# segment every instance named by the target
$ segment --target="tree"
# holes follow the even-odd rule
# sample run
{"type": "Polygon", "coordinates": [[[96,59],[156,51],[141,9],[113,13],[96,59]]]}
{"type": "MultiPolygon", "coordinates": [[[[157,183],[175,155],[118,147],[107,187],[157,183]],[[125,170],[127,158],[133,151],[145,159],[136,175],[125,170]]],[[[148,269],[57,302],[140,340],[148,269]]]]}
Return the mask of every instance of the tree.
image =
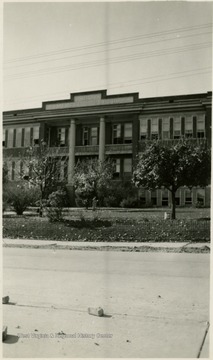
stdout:
{"type": "Polygon", "coordinates": [[[170,191],[172,196],[172,219],[175,219],[175,195],[178,188],[182,186],[187,186],[190,190],[194,186],[206,187],[210,182],[211,162],[211,156],[210,149],[203,145],[194,145],[185,140],[181,140],[176,144],[168,145],[158,142],[154,142],[151,146],[147,147],[143,153],[139,157],[135,171],[133,173],[133,181],[137,187],[141,186],[151,190],[164,187],[170,191]]]}
{"type": "MultiPolygon", "coordinates": [[[[65,178],[60,180],[61,164],[61,158],[57,153],[54,153],[54,156],[51,156],[50,150],[46,143],[42,141],[39,147],[30,147],[27,151],[26,156],[22,159],[23,165],[23,170],[21,175],[22,179],[27,180],[31,186],[36,186],[40,192],[39,209],[39,213],[42,217],[43,209],[43,200],[48,198],[52,191],[54,191],[60,182],[61,186],[65,185],[65,178]],[[27,169],[25,174],[24,169],[27,169]]],[[[66,164],[67,158],[64,157],[63,160],[66,164]]]]}
{"type": "Polygon", "coordinates": [[[3,162],[2,173],[2,180],[3,186],[8,183],[8,170],[7,163],[5,162],[3,162]]]}
{"type": "Polygon", "coordinates": [[[100,201],[106,189],[108,188],[113,175],[113,166],[112,162],[108,161],[101,162],[97,159],[87,159],[77,163],[74,170],[73,181],[72,181],[77,199],[78,204],[82,204],[82,205],[87,207],[92,205],[92,201],[100,201]]]}

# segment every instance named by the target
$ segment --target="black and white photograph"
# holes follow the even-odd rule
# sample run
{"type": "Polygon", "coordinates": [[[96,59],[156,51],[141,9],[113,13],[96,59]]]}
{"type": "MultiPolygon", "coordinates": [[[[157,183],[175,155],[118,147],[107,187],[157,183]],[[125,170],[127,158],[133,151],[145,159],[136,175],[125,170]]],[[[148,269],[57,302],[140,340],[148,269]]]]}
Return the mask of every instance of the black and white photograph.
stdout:
{"type": "Polygon", "coordinates": [[[60,358],[136,358],[140,359],[159,358],[210,358],[213,354],[210,310],[211,216],[212,59],[212,1],[69,1],[65,2],[43,1],[3,1],[2,10],[2,201],[2,358],[60,358]]]}

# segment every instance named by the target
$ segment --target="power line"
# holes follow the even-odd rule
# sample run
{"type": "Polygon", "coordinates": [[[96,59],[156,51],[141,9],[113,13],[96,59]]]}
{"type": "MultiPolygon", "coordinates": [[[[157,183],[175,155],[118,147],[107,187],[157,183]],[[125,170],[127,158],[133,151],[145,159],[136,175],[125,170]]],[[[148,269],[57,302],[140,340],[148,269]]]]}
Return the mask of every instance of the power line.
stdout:
{"type": "MultiPolygon", "coordinates": [[[[165,81],[171,80],[177,78],[187,77],[200,75],[210,73],[211,71],[211,67],[207,67],[203,68],[200,68],[192,70],[188,70],[180,72],[171,73],[166,75],[160,75],[142,78],[136,80],[136,79],[123,82],[109,83],[108,85],[108,89],[122,88],[124,84],[126,88],[127,87],[138,86],[136,85],[151,83],[165,81]],[[161,77],[163,79],[157,79],[161,77]],[[120,86],[116,86],[117,83],[120,86]],[[110,85],[114,85],[115,86],[110,86],[110,85]]],[[[20,104],[24,102],[37,102],[37,100],[35,99],[35,101],[30,100],[26,100],[24,97],[22,101],[5,102],[8,104],[20,104]]],[[[34,98],[40,99],[41,97],[45,96],[45,94],[41,95],[32,97],[28,97],[27,99],[34,99],[34,98]]],[[[46,96],[49,96],[53,94],[64,94],[64,92],[57,92],[59,93],[46,94],[46,96]]],[[[87,88],[85,88],[79,91],[86,91],[87,89],[91,89],[91,87],[87,88]]],[[[100,84],[99,86],[95,86],[100,88],[101,86],[100,84]]],[[[47,100],[50,101],[52,100],[47,100]]]]}
{"type": "MultiPolygon", "coordinates": [[[[180,38],[173,38],[157,40],[145,43],[135,44],[128,45],[115,48],[109,50],[111,53],[111,51],[115,51],[138,46],[144,46],[153,44],[161,42],[165,42],[169,41],[180,40],[193,37],[201,36],[209,34],[211,34],[211,32],[204,32],[206,33],[192,34],[183,36],[180,38]]],[[[27,64],[21,64],[13,66],[8,67],[6,68],[5,66],[5,70],[9,70],[12,68],[16,68],[29,66],[36,65],[49,62],[51,61],[55,61],[64,60],[76,57],[83,56],[88,56],[101,53],[106,52],[106,50],[100,50],[98,51],[90,52],[81,54],[77,54],[69,56],[57,58],[53,60],[54,59],[51,59],[40,61],[35,62],[27,64]]]]}
{"type": "Polygon", "coordinates": [[[212,27],[212,23],[208,23],[206,24],[205,24],[181,28],[172,29],[160,32],[155,32],[141,35],[133,36],[135,37],[121,38],[119,39],[106,42],[93,43],[88,45],[75,47],[61,50],[57,50],[28,56],[16,58],[11,59],[7,61],[7,63],[11,63],[19,61],[24,61],[37,58],[49,56],[53,56],[64,53],[72,51],[76,51],[88,49],[106,45],[110,45],[117,44],[124,42],[132,41],[144,38],[158,37],[163,35],[172,34],[177,32],[182,33],[182,32],[191,31],[208,28],[208,27],[212,27]]]}
{"type": "Polygon", "coordinates": [[[199,50],[207,47],[207,48],[211,46],[211,42],[205,42],[207,43],[202,43],[191,45],[172,48],[169,48],[141,53],[132,54],[127,56],[115,57],[110,59],[108,64],[105,59],[93,61],[74,64],[71,67],[70,65],[51,68],[42,69],[31,71],[14,74],[8,75],[7,78],[8,80],[24,78],[31,76],[38,76],[48,74],[53,74],[67,71],[71,71],[80,69],[84,68],[84,69],[93,67],[106,65],[124,62],[141,59],[165,55],[169,55],[178,54],[187,51],[199,50]]]}

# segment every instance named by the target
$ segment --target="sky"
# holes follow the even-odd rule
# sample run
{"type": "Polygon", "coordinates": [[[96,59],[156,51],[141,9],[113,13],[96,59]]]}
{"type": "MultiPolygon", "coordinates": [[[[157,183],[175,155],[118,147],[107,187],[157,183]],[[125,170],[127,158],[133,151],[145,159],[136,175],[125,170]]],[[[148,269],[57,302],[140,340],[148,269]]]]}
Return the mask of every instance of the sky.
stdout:
{"type": "Polygon", "coordinates": [[[145,2],[136,2],[35,2],[4,2],[3,7],[3,111],[41,107],[43,101],[68,99],[71,93],[106,89],[108,95],[138,92],[141,98],[184,94],[201,93],[212,90],[212,2],[165,1],[145,2]]]}

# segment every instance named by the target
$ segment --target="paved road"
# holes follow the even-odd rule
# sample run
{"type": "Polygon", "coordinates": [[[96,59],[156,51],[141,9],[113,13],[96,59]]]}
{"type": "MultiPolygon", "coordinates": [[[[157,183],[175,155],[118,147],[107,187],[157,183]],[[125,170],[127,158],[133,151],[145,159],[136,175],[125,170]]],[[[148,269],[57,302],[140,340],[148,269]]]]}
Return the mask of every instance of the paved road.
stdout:
{"type": "MultiPolygon", "coordinates": [[[[3,305],[4,324],[8,326],[9,336],[3,347],[3,357],[69,357],[118,357],[159,358],[198,357],[209,319],[209,254],[141,253],[80,251],[36,249],[3,248],[4,274],[4,295],[9,295],[11,304],[3,305]],[[104,308],[106,317],[90,316],[87,311],[88,306],[100,306],[104,308]]],[[[208,334],[200,357],[208,357],[208,334]]]]}

